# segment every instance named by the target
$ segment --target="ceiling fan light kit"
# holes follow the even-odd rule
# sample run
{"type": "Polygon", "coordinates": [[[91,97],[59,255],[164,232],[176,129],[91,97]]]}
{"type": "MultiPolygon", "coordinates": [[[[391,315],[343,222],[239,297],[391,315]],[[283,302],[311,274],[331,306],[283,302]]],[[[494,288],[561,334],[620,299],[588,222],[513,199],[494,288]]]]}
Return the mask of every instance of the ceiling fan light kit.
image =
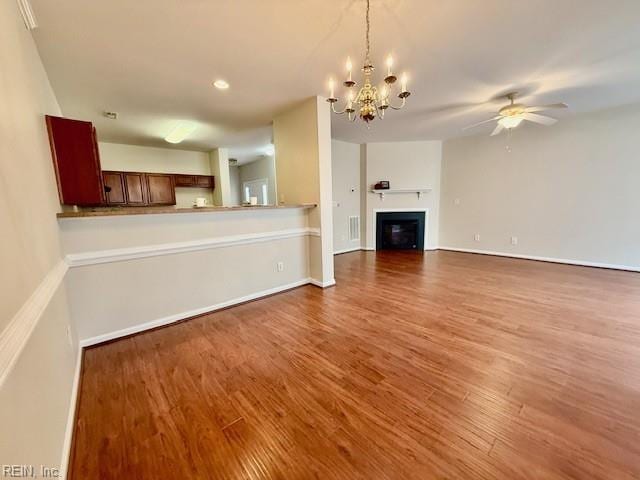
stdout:
{"type": "Polygon", "coordinates": [[[337,114],[346,114],[351,122],[359,118],[364,121],[367,125],[377,117],[383,120],[386,109],[399,110],[403,108],[410,93],[407,88],[408,79],[406,74],[401,75],[400,90],[397,96],[401,101],[399,105],[392,105],[390,96],[393,85],[397,83],[397,77],[392,73],[393,60],[390,55],[386,60],[387,74],[381,87],[377,87],[371,83],[371,78],[374,71],[374,67],[370,59],[370,0],[366,0],[366,51],[364,63],[362,70],[364,75],[363,86],[356,92],[357,83],[353,80],[352,71],[353,66],[349,57],[345,66],[349,75],[343,84],[348,90],[345,107],[341,110],[337,110],[335,106],[339,99],[335,95],[335,81],[330,78],[329,85],[330,95],[327,99],[331,106],[332,111],[337,114]]]}
{"type": "Polygon", "coordinates": [[[491,118],[466,127],[462,130],[470,129],[496,120],[497,124],[490,136],[498,135],[504,129],[511,130],[519,126],[524,120],[548,126],[555,124],[557,119],[536,113],[542,111],[553,109],[559,109],[568,108],[567,104],[561,103],[538,106],[528,106],[523,104],[515,103],[515,98],[518,93],[509,93],[506,97],[510,102],[507,106],[503,107],[498,111],[498,115],[491,118]]]}

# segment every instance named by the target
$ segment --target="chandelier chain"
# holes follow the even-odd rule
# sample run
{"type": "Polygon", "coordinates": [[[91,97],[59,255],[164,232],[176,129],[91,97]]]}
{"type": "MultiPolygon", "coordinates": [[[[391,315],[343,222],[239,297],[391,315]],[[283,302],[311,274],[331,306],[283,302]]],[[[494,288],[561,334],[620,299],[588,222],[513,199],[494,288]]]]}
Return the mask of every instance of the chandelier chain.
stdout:
{"type": "Polygon", "coordinates": [[[368,64],[372,63],[370,61],[370,0],[367,0],[366,13],[366,63],[368,64]]]}

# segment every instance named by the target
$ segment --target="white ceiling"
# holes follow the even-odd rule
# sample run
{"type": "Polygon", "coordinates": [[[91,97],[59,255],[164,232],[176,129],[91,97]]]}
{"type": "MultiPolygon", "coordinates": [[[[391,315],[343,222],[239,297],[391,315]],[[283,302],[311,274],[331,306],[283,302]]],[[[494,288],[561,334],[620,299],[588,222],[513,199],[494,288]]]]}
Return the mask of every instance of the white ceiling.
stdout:
{"type": "MultiPolygon", "coordinates": [[[[306,97],[325,93],[328,76],[340,77],[348,53],[358,66],[364,47],[364,0],[31,0],[40,26],[34,33],[44,64],[65,115],[95,121],[100,140],[169,147],[163,140],[177,119],[198,121],[200,128],[177,148],[203,150],[225,145],[242,161],[261,153],[271,140],[270,122],[275,114],[306,97]],[[218,91],[210,85],[215,78],[224,78],[232,85],[228,91],[218,91]],[[119,112],[116,122],[100,116],[103,109],[119,112]]],[[[409,72],[411,96],[405,111],[391,112],[383,122],[376,121],[369,130],[360,123],[351,124],[333,115],[333,137],[356,142],[444,139],[462,135],[461,127],[489,117],[502,103],[491,100],[511,90],[519,90],[529,104],[568,102],[570,110],[557,113],[557,117],[640,101],[640,0],[372,0],[372,57],[381,75],[386,54],[392,51],[399,67],[409,72]]],[[[465,134],[490,132],[491,124],[465,134]]]]}

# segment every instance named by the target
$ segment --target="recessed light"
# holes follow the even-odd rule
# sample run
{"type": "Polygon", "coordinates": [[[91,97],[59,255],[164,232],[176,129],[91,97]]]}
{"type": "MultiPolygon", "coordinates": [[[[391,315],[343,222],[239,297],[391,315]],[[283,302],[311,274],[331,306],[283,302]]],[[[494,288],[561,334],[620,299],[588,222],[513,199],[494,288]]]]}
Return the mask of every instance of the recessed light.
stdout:
{"type": "Polygon", "coordinates": [[[229,88],[229,83],[222,79],[219,79],[214,82],[214,86],[219,89],[224,90],[229,88]]]}
{"type": "Polygon", "coordinates": [[[164,139],[169,143],[176,144],[181,142],[188,136],[194,132],[197,127],[197,123],[186,121],[179,121],[171,131],[164,139]]]}

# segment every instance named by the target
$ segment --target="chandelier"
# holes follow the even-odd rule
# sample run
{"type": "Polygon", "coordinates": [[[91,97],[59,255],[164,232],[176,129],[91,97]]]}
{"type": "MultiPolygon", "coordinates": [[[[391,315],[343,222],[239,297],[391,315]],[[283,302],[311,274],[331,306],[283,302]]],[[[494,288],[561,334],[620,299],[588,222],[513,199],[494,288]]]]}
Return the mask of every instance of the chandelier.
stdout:
{"type": "Polygon", "coordinates": [[[397,77],[392,73],[393,58],[389,55],[386,62],[387,70],[383,85],[379,88],[370,83],[374,68],[370,58],[370,0],[366,0],[366,54],[362,70],[364,75],[363,86],[356,92],[357,83],[352,78],[352,70],[353,66],[349,57],[345,65],[349,76],[342,84],[348,89],[346,104],[343,110],[336,110],[335,106],[339,99],[335,95],[335,83],[333,79],[329,80],[330,97],[326,99],[331,105],[332,111],[337,114],[347,114],[350,121],[354,121],[358,117],[367,124],[377,117],[383,120],[386,109],[399,110],[403,108],[410,93],[407,89],[407,75],[403,74],[400,81],[401,85],[400,90],[397,96],[402,102],[398,105],[393,105],[390,100],[390,96],[393,85],[397,83],[397,77]]]}

